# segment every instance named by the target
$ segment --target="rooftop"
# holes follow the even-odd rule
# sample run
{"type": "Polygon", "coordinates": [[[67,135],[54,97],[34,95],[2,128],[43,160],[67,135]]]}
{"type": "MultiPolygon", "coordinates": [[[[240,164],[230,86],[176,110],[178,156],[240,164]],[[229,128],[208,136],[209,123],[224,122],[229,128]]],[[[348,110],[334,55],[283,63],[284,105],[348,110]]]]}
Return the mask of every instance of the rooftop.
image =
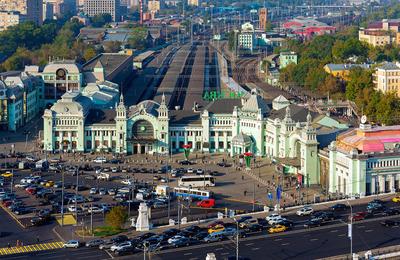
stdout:
{"type": "Polygon", "coordinates": [[[105,79],[110,80],[108,77],[122,64],[127,60],[130,59],[131,56],[125,54],[113,53],[102,53],[93,58],[83,65],[83,70],[87,72],[89,71],[93,71],[96,66],[98,63],[98,61],[100,61],[104,69],[105,73],[105,79]]]}
{"type": "Polygon", "coordinates": [[[338,136],[337,141],[337,147],[342,150],[349,152],[355,149],[362,153],[378,152],[382,152],[399,148],[400,138],[400,125],[396,125],[394,126],[378,126],[367,129],[356,128],[346,132],[338,136]]]}

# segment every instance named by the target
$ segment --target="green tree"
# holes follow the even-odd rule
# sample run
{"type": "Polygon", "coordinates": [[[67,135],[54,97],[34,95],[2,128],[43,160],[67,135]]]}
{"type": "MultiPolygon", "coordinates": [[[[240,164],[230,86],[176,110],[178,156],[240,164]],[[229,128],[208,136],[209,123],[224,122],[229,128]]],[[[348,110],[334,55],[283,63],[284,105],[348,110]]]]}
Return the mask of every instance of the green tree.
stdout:
{"type": "Polygon", "coordinates": [[[95,49],[93,48],[95,47],[90,46],[84,51],[83,58],[86,60],[84,61],[89,61],[91,59],[97,55],[95,54],[97,54],[95,49]]]}
{"type": "Polygon", "coordinates": [[[110,14],[106,13],[101,13],[103,14],[98,14],[94,16],[91,18],[91,22],[92,26],[98,28],[102,27],[107,24],[111,22],[112,22],[112,16],[110,14]]]}
{"type": "Polygon", "coordinates": [[[351,69],[349,75],[349,79],[346,86],[346,98],[350,100],[355,101],[357,97],[357,96],[364,88],[368,88],[372,89],[373,88],[372,75],[372,71],[362,69],[362,68],[357,67],[351,69]]]}
{"type": "Polygon", "coordinates": [[[132,29],[132,31],[128,40],[128,42],[131,48],[139,50],[143,50],[147,47],[146,45],[147,29],[144,27],[139,26],[132,29]]]}
{"type": "Polygon", "coordinates": [[[106,214],[106,220],[105,218],[107,225],[108,225],[117,229],[121,229],[128,218],[126,207],[118,206],[114,207],[106,214]]]}

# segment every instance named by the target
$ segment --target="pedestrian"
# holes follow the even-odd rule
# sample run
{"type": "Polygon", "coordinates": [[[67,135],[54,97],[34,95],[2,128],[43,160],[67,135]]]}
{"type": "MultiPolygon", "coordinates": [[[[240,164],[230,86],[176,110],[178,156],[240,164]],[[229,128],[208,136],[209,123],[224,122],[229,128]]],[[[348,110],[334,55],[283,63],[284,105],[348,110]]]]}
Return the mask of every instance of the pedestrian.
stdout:
{"type": "Polygon", "coordinates": [[[245,196],[247,195],[247,191],[245,189],[243,193],[244,193],[244,197],[245,196]]]}
{"type": "Polygon", "coordinates": [[[11,246],[9,242],[8,242],[7,248],[8,247],[10,250],[11,246]]]}
{"type": "Polygon", "coordinates": [[[244,180],[244,176],[242,174],[242,180],[244,180]]]}
{"type": "Polygon", "coordinates": [[[40,241],[39,236],[36,236],[36,242],[39,243],[40,243],[40,241]]]}
{"type": "Polygon", "coordinates": [[[275,177],[273,173],[272,177],[273,181],[275,177]]]}

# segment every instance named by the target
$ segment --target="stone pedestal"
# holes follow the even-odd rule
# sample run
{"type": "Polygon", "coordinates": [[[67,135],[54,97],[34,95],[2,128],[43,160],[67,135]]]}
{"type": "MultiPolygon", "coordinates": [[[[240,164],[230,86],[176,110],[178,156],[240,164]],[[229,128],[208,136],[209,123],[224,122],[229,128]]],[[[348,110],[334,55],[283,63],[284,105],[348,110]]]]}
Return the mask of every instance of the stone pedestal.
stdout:
{"type": "Polygon", "coordinates": [[[140,203],[140,205],[138,211],[138,217],[136,223],[136,230],[139,231],[147,231],[150,229],[149,226],[149,215],[148,208],[146,204],[147,203],[140,203]]]}

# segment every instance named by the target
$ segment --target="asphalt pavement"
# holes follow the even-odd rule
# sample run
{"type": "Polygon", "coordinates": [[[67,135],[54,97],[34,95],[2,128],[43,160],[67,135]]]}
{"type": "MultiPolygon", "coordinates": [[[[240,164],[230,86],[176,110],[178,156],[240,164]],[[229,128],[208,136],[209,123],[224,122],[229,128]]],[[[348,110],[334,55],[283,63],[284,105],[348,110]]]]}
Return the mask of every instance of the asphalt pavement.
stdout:
{"type": "MultiPolygon", "coordinates": [[[[348,228],[346,222],[341,224],[332,226],[324,226],[310,230],[304,229],[299,232],[295,231],[272,235],[264,235],[244,238],[240,239],[239,248],[239,255],[251,259],[294,259],[298,260],[303,259],[314,259],[343,254],[350,253],[350,240],[347,236],[347,232],[348,228]]],[[[380,223],[381,219],[371,219],[371,220],[355,223],[353,231],[353,252],[356,252],[399,244],[400,242],[400,227],[382,227],[380,223]]],[[[206,258],[207,253],[215,253],[217,259],[223,259],[236,254],[236,246],[235,241],[228,241],[218,242],[220,243],[207,244],[170,250],[152,255],[151,259],[161,259],[165,260],[172,259],[188,259],[193,260],[206,258]]],[[[136,254],[132,259],[142,259],[144,254],[136,254]]],[[[400,216],[394,219],[399,220],[400,216]]]]}
{"type": "Polygon", "coordinates": [[[1,259],[13,260],[28,259],[38,259],[43,260],[52,259],[66,260],[91,259],[100,260],[109,259],[113,258],[107,253],[108,252],[93,248],[80,247],[82,248],[74,249],[70,248],[66,249],[65,248],[54,250],[35,252],[23,254],[19,254],[1,257],[1,259]]]}

